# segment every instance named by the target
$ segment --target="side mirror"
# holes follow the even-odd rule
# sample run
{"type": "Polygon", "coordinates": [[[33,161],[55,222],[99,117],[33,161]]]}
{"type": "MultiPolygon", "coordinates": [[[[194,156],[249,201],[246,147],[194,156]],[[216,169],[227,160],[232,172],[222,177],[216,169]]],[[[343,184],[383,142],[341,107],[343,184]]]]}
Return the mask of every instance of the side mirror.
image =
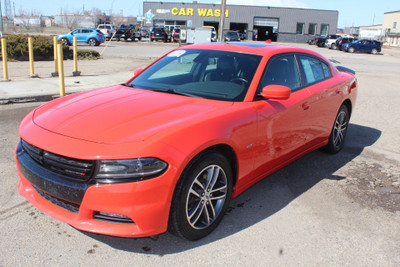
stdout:
{"type": "Polygon", "coordinates": [[[276,100],[285,100],[289,98],[291,94],[291,91],[289,87],[280,85],[268,85],[262,89],[261,96],[267,99],[276,100]]]}
{"type": "Polygon", "coordinates": [[[144,69],[142,68],[139,68],[135,69],[133,73],[134,77],[136,77],[142,73],[144,69]]]}

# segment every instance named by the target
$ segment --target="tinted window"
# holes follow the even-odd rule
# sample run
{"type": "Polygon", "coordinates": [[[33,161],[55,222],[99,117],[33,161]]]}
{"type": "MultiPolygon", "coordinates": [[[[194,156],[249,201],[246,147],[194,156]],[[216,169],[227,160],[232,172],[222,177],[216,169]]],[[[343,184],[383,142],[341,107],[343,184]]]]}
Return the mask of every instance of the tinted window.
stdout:
{"type": "Polygon", "coordinates": [[[265,86],[273,84],[278,85],[283,85],[289,87],[292,91],[300,88],[301,84],[299,72],[297,64],[294,55],[283,55],[285,56],[280,56],[272,58],[267,65],[267,68],[263,76],[259,87],[257,92],[260,92],[265,86]]]}
{"type": "Polygon", "coordinates": [[[84,29],[83,28],[82,33],[88,33],[92,32],[92,31],[88,29],[84,29]]]}
{"type": "Polygon", "coordinates": [[[306,82],[308,84],[312,84],[316,82],[321,81],[330,77],[331,77],[331,73],[330,70],[329,65],[322,61],[313,57],[304,56],[300,56],[300,62],[305,74],[306,82]]]}

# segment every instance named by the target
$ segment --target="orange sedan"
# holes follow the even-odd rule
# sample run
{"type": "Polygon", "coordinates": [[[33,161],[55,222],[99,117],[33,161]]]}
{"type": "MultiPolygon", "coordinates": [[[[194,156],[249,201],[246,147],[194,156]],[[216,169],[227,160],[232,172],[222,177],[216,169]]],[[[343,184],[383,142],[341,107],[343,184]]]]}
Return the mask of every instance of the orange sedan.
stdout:
{"type": "Polygon", "coordinates": [[[311,151],[322,148],[331,153],[338,153],[343,148],[350,116],[355,104],[357,88],[354,72],[343,67],[336,67],[319,54],[308,50],[264,43],[215,43],[183,46],[168,53],[144,69],[138,69],[127,83],[67,96],[52,101],[34,110],[22,121],[19,132],[21,139],[16,150],[16,161],[20,176],[19,193],[42,211],[81,230],[102,234],[127,237],[141,237],[159,234],[168,231],[190,240],[200,239],[214,230],[222,219],[231,199],[270,174],[311,151]]]}

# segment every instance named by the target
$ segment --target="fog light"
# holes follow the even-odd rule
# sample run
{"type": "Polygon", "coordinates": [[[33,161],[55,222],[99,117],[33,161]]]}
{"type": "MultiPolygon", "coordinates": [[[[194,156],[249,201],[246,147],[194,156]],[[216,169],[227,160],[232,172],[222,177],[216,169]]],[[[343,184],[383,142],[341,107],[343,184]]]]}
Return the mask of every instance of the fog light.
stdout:
{"type": "Polygon", "coordinates": [[[95,211],[93,216],[94,218],[95,219],[110,222],[117,223],[121,223],[134,224],[133,220],[129,218],[129,217],[125,215],[112,213],[95,211]]]}

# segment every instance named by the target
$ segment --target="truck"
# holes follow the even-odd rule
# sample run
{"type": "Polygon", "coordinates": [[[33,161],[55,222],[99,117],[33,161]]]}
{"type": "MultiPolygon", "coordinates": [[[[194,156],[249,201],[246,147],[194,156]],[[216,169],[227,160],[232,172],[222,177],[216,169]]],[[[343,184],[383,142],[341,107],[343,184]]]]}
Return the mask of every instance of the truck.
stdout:
{"type": "Polygon", "coordinates": [[[115,31],[115,26],[111,24],[99,24],[97,28],[99,30],[102,32],[106,39],[107,40],[109,40],[114,34],[116,30],[115,31]]]}
{"type": "Polygon", "coordinates": [[[118,41],[122,40],[120,39],[135,41],[135,39],[141,40],[142,37],[141,34],[139,27],[135,25],[131,24],[121,24],[117,29],[117,30],[114,37],[118,41]]]}

